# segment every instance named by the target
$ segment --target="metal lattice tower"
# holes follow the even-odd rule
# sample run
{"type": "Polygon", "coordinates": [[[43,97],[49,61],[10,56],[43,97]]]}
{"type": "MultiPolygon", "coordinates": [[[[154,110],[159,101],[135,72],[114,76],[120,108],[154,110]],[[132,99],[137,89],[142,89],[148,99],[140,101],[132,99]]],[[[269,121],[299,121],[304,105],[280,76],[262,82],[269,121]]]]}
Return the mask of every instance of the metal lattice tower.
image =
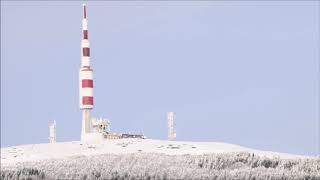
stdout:
{"type": "Polygon", "coordinates": [[[52,122],[54,123],[49,124],[49,142],[51,143],[55,143],[56,141],[56,121],[52,122]]]}
{"type": "Polygon", "coordinates": [[[176,132],[174,128],[174,122],[175,114],[172,112],[168,112],[167,115],[168,131],[168,140],[174,140],[176,137],[176,132]]]}

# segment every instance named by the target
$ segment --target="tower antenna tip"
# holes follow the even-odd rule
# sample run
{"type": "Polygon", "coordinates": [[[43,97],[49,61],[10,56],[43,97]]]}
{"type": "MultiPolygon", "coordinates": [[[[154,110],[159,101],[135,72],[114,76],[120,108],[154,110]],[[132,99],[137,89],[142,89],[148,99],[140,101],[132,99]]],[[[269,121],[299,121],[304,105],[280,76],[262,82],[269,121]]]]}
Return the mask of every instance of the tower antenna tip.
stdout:
{"type": "Polygon", "coordinates": [[[83,3],[83,18],[87,18],[86,11],[86,5],[87,4],[83,3]]]}

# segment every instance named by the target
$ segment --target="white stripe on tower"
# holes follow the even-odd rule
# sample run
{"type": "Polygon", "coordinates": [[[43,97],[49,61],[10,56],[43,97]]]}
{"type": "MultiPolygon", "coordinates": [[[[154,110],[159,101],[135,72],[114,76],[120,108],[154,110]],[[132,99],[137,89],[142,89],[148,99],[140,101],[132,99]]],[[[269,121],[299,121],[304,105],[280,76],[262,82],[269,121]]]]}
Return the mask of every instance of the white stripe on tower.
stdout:
{"type": "Polygon", "coordinates": [[[83,4],[83,9],[82,30],[81,51],[81,66],[79,74],[79,80],[80,108],[82,111],[82,130],[81,137],[83,141],[83,139],[86,133],[90,133],[91,129],[91,120],[90,115],[91,111],[93,108],[93,72],[90,66],[90,45],[88,37],[88,28],[87,11],[86,6],[87,5],[83,4]]]}

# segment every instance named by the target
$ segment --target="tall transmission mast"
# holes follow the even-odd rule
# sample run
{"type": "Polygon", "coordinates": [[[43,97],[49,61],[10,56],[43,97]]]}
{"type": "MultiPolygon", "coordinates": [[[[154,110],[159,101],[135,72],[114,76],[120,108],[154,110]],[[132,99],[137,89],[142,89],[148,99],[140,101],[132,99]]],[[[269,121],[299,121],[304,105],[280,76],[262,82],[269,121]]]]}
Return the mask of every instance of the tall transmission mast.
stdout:
{"type": "Polygon", "coordinates": [[[81,53],[82,51],[81,58],[81,65],[79,75],[79,81],[80,89],[79,87],[80,101],[80,108],[82,111],[82,123],[81,140],[83,141],[86,135],[86,134],[91,132],[91,111],[93,108],[93,71],[91,67],[90,66],[90,51],[88,35],[88,26],[87,13],[86,4],[83,3],[83,7],[82,12],[83,10],[82,27],[82,34],[81,49],[82,47],[81,53]]]}
{"type": "Polygon", "coordinates": [[[174,112],[168,112],[167,115],[168,131],[168,140],[174,140],[176,137],[176,132],[174,128],[174,120],[175,116],[174,112]]]}

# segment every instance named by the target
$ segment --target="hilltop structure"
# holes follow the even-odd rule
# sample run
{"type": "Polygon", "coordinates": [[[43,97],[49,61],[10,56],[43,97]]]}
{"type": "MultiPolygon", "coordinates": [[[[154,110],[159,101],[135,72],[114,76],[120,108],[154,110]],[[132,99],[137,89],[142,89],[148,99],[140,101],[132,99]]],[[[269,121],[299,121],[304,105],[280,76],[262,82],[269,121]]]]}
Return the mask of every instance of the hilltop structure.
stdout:
{"type": "Polygon", "coordinates": [[[168,112],[167,115],[168,131],[168,140],[174,140],[176,137],[176,132],[174,128],[174,120],[175,116],[174,112],[168,112]]]}
{"type": "Polygon", "coordinates": [[[82,112],[82,120],[81,141],[85,143],[99,143],[105,139],[135,138],[145,138],[145,135],[135,134],[110,133],[110,120],[103,118],[99,118],[99,119],[91,117],[91,112],[94,106],[93,85],[93,70],[90,64],[90,48],[88,28],[87,7],[85,3],[83,3],[82,8],[82,29],[81,52],[81,64],[79,74],[79,99],[80,109],[82,112]]]}
{"type": "Polygon", "coordinates": [[[80,98],[80,108],[82,112],[82,123],[81,140],[83,141],[85,140],[87,135],[91,132],[91,111],[93,108],[93,71],[90,65],[90,51],[88,35],[88,23],[86,10],[86,6],[87,5],[83,4],[83,9],[82,30],[82,37],[81,46],[82,50],[81,61],[81,66],[79,74],[80,84],[79,92],[80,98]]]}
{"type": "Polygon", "coordinates": [[[53,123],[49,124],[49,142],[51,143],[55,143],[56,141],[56,121],[53,121],[53,123]]]}

